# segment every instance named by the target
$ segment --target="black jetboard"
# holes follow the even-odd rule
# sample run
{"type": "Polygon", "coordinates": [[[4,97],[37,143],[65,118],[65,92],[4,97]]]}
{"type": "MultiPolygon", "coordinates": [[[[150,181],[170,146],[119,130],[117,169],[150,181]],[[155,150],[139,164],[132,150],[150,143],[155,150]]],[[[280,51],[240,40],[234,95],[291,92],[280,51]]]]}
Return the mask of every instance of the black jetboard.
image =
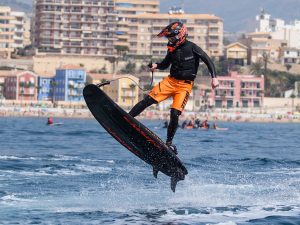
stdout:
{"type": "Polygon", "coordinates": [[[102,125],[105,130],[120,143],[138,157],[153,167],[153,174],[156,178],[158,171],[160,171],[171,178],[171,189],[175,192],[176,185],[178,181],[183,180],[188,173],[188,171],[180,160],[164,142],[156,135],[145,126],[126,112],[113,101],[96,85],[91,84],[84,87],[83,94],[84,98],[89,109],[98,122],[102,125]]]}

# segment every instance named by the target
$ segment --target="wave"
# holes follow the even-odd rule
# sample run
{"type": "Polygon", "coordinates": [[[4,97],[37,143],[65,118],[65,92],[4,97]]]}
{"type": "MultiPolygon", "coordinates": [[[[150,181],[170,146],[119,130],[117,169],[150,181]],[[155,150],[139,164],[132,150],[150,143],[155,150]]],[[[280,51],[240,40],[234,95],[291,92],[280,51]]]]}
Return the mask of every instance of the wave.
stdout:
{"type": "Polygon", "coordinates": [[[228,160],[231,161],[235,161],[244,163],[248,163],[257,165],[261,165],[265,166],[270,165],[283,165],[296,166],[300,166],[300,160],[296,160],[280,159],[261,158],[258,157],[256,158],[245,158],[234,160],[228,160]]]}
{"type": "Polygon", "coordinates": [[[195,224],[220,225],[255,224],[259,225],[272,224],[285,224],[298,225],[300,220],[295,207],[289,211],[283,212],[278,212],[275,206],[273,211],[267,211],[260,207],[245,207],[237,205],[238,206],[220,207],[204,207],[196,208],[190,207],[159,209],[143,209],[120,211],[116,211],[113,209],[100,210],[102,209],[93,209],[93,206],[81,207],[62,207],[54,209],[53,214],[60,214],[59,218],[87,218],[91,221],[96,220],[100,224],[107,224],[107,217],[115,224],[156,224],[160,225],[167,224],[186,224],[197,225],[195,224]]]}
{"type": "Polygon", "coordinates": [[[35,200],[23,198],[17,197],[13,194],[7,194],[1,197],[0,198],[0,203],[10,203],[15,204],[15,202],[32,202],[35,200]]]}
{"type": "Polygon", "coordinates": [[[15,160],[31,160],[36,161],[34,160],[47,161],[71,161],[90,162],[103,162],[111,164],[113,164],[116,162],[113,160],[93,159],[86,158],[82,158],[78,156],[62,155],[55,155],[50,154],[43,156],[39,157],[27,156],[22,156],[4,155],[0,155],[0,160],[8,160],[6,161],[15,160]]]}
{"type": "Polygon", "coordinates": [[[258,157],[254,158],[246,157],[247,158],[234,159],[230,158],[230,156],[225,154],[222,155],[217,155],[221,157],[217,157],[219,158],[213,157],[197,157],[192,159],[191,162],[204,163],[209,163],[219,161],[217,162],[236,163],[240,163],[245,164],[245,163],[253,165],[261,165],[265,166],[270,165],[283,165],[296,166],[300,166],[300,160],[277,159],[266,158],[262,158],[258,157]]]}
{"type": "Polygon", "coordinates": [[[20,169],[16,170],[2,170],[2,173],[26,176],[76,176],[86,174],[109,174],[112,170],[113,169],[109,167],[95,166],[85,165],[79,164],[66,166],[55,164],[51,164],[47,165],[44,165],[40,168],[36,168],[33,170],[24,170],[20,169]]]}

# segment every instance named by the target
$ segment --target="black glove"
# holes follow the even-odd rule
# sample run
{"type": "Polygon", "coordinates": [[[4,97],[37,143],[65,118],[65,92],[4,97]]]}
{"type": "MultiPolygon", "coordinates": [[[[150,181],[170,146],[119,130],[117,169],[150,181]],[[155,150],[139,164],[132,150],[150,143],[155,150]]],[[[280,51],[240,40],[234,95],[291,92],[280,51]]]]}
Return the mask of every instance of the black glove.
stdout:
{"type": "Polygon", "coordinates": [[[152,60],[148,65],[148,66],[151,70],[152,67],[152,63],[153,65],[152,60]]]}

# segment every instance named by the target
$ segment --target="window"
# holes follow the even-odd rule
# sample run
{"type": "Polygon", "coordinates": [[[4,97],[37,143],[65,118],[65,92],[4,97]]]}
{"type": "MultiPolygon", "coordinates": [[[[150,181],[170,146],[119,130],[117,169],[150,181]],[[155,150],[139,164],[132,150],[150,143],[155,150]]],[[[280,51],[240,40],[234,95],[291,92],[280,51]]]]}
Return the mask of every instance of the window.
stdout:
{"type": "Polygon", "coordinates": [[[255,100],[254,103],[254,107],[260,107],[260,104],[258,100],[255,100]]]}
{"type": "Polygon", "coordinates": [[[247,108],[248,108],[248,101],[247,100],[243,100],[242,103],[242,107],[247,108]]]}

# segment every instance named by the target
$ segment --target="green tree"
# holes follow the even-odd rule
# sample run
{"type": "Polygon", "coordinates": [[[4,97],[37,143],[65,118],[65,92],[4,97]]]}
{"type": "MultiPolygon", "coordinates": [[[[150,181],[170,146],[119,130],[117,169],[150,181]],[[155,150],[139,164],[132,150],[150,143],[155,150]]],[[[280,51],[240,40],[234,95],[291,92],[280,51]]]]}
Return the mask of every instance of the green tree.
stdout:
{"type": "Polygon", "coordinates": [[[131,107],[133,107],[134,103],[135,96],[134,98],[135,95],[134,93],[136,86],[136,84],[132,83],[131,85],[130,83],[131,95],[131,107]]]}
{"type": "Polygon", "coordinates": [[[50,81],[50,85],[52,94],[52,104],[54,104],[55,100],[55,90],[57,85],[57,81],[56,83],[55,79],[54,79],[50,81]]]}
{"type": "Polygon", "coordinates": [[[250,67],[250,73],[256,75],[261,75],[263,72],[263,63],[261,59],[256,62],[251,64],[250,67]]]}
{"type": "Polygon", "coordinates": [[[195,91],[199,89],[198,88],[195,84],[192,88],[193,93],[192,98],[192,110],[195,111],[195,91]]]}
{"type": "Polygon", "coordinates": [[[128,62],[126,66],[125,67],[121,69],[121,73],[128,74],[134,74],[135,72],[136,67],[136,63],[128,62]]]}
{"type": "Polygon", "coordinates": [[[115,48],[117,52],[117,54],[119,59],[124,59],[124,58],[128,52],[129,50],[130,49],[126,46],[122,46],[118,45],[116,46],[115,47],[115,48]]]}
{"type": "Polygon", "coordinates": [[[39,93],[42,87],[43,86],[37,85],[39,86],[35,86],[35,87],[37,94],[37,100],[39,100],[39,94],[41,93],[39,93]]]}
{"type": "Polygon", "coordinates": [[[290,64],[285,64],[285,66],[288,72],[292,67],[292,65],[290,64]]]}
{"type": "Polygon", "coordinates": [[[108,74],[108,72],[105,64],[100,70],[96,71],[97,72],[101,74],[108,74]]]}

